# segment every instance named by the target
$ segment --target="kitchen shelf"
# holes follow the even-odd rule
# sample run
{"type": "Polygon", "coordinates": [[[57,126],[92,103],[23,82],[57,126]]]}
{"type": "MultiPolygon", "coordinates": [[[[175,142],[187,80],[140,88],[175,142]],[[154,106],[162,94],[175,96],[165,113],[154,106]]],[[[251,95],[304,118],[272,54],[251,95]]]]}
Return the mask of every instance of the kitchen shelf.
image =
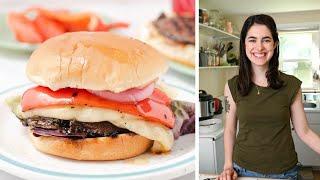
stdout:
{"type": "Polygon", "coordinates": [[[314,89],[306,88],[302,88],[302,93],[320,93],[320,89],[314,89]]]}
{"type": "Polygon", "coordinates": [[[239,40],[241,39],[237,36],[226,32],[221,30],[214,27],[213,27],[199,23],[199,30],[200,34],[204,34],[210,36],[211,36],[215,39],[228,39],[239,40]]]}
{"type": "Polygon", "coordinates": [[[226,69],[235,68],[239,68],[239,66],[210,66],[206,67],[199,67],[199,70],[210,69],[226,69]]]}

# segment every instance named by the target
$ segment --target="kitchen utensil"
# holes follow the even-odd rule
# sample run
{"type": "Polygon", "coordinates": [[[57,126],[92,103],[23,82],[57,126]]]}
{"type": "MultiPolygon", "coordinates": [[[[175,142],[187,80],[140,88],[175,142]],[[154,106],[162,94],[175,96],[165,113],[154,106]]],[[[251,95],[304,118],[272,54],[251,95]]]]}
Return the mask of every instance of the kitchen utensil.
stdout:
{"type": "Polygon", "coordinates": [[[221,40],[217,48],[218,50],[218,56],[221,57],[222,57],[225,52],[224,48],[225,50],[225,43],[224,45],[222,41],[221,40]]]}
{"type": "Polygon", "coordinates": [[[205,52],[203,47],[200,48],[199,57],[199,66],[202,67],[207,67],[208,65],[208,54],[205,52]]]}
{"type": "Polygon", "coordinates": [[[231,65],[237,65],[237,59],[235,54],[233,53],[228,53],[227,56],[227,63],[231,65]]]}
{"type": "Polygon", "coordinates": [[[227,52],[231,50],[232,48],[233,50],[233,43],[231,42],[229,42],[226,47],[227,51],[227,52]]]}
{"type": "Polygon", "coordinates": [[[212,118],[214,114],[214,99],[211,94],[207,94],[207,92],[203,90],[199,90],[199,98],[200,104],[199,102],[200,108],[200,114],[199,121],[204,120],[212,118]]]}
{"type": "Polygon", "coordinates": [[[223,110],[222,101],[220,99],[216,98],[212,99],[214,100],[214,114],[221,114],[223,110]]]}

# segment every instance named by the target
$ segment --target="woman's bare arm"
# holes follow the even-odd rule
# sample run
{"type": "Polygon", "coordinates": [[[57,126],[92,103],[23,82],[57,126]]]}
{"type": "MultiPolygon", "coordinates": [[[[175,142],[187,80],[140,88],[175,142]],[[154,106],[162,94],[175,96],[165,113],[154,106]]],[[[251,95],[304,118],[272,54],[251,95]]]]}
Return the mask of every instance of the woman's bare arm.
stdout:
{"type": "Polygon", "coordinates": [[[225,158],[224,169],[222,173],[220,175],[218,179],[235,179],[237,178],[237,174],[233,169],[233,164],[232,157],[234,144],[236,136],[237,122],[236,109],[236,105],[234,101],[229,88],[228,83],[226,83],[224,92],[225,100],[225,117],[224,130],[224,146],[225,158]]]}
{"type": "Polygon", "coordinates": [[[301,89],[300,89],[295,98],[295,99],[290,108],[291,110],[291,118],[295,130],[300,139],[312,149],[318,153],[320,154],[320,139],[319,135],[318,135],[309,128],[304,110],[302,100],[302,96],[301,89]]]}

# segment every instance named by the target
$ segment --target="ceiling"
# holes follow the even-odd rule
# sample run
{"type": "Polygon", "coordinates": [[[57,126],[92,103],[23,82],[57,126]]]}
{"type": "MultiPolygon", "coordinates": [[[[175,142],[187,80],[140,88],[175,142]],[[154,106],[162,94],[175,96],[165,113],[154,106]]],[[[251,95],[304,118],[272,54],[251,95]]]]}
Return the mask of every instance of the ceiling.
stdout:
{"type": "Polygon", "coordinates": [[[283,13],[288,12],[305,11],[309,11],[320,10],[320,0],[199,0],[199,8],[212,9],[216,9],[220,10],[226,14],[234,15],[235,14],[245,14],[268,13],[283,13]]]}

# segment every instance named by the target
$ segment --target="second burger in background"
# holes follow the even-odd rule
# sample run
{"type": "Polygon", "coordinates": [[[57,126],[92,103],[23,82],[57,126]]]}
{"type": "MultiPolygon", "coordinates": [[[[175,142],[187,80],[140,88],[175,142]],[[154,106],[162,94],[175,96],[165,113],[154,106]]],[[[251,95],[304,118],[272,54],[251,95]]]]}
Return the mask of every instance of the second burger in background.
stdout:
{"type": "Polygon", "coordinates": [[[157,19],[146,25],[143,30],[141,37],[141,39],[151,45],[163,54],[169,59],[179,63],[187,66],[193,69],[195,66],[195,52],[195,27],[194,4],[194,0],[173,0],[173,13],[162,13],[157,19]]]}
{"type": "MultiPolygon", "coordinates": [[[[166,152],[172,149],[174,141],[173,130],[188,129],[189,132],[194,132],[194,126],[189,119],[185,124],[184,120],[192,118],[194,123],[194,106],[191,104],[174,101],[162,90],[157,86],[158,77],[167,70],[167,63],[157,51],[146,44],[134,39],[103,32],[78,32],[76,33],[67,33],[50,39],[43,43],[31,56],[28,62],[26,71],[28,78],[38,85],[25,91],[22,97],[11,98],[8,103],[15,114],[21,121],[23,125],[28,127],[33,145],[41,152],[72,159],[83,160],[109,160],[124,159],[136,156],[145,152],[151,147],[152,152],[166,152]],[[186,116],[182,117],[178,115],[182,110],[186,116]],[[191,130],[185,126],[193,127],[191,130]]],[[[174,133],[180,135],[188,132],[174,133]]]]}

